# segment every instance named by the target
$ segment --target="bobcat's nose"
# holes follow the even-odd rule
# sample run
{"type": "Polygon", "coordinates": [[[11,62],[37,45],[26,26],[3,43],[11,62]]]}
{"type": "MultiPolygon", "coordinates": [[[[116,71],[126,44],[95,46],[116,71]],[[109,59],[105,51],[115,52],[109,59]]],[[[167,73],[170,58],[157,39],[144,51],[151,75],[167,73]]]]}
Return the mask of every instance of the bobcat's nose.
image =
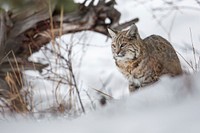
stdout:
{"type": "Polygon", "coordinates": [[[123,52],[118,52],[117,55],[118,57],[122,57],[126,54],[123,52]]]}

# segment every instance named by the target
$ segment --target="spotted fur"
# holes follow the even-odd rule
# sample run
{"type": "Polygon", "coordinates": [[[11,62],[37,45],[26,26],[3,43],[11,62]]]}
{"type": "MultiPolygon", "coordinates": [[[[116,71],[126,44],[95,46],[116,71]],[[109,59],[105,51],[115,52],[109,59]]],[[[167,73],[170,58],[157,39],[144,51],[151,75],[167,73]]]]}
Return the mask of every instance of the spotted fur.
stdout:
{"type": "Polygon", "coordinates": [[[166,40],[160,36],[156,35],[152,35],[144,39],[141,39],[137,28],[135,24],[133,24],[130,28],[130,29],[123,31],[114,31],[110,29],[108,29],[109,32],[112,38],[112,49],[113,57],[115,60],[116,65],[124,76],[128,79],[129,83],[129,90],[130,92],[134,91],[139,88],[150,84],[156,82],[159,78],[161,76],[165,74],[169,75],[174,76],[182,74],[182,71],[179,59],[174,49],[170,43],[166,40]]]}

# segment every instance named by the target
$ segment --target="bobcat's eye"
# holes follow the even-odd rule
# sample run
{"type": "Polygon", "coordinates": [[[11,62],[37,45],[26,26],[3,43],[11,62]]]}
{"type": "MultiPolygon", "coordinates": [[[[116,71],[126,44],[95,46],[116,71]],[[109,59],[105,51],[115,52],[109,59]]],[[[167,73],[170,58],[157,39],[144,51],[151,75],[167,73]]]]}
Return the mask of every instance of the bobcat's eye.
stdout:
{"type": "Polygon", "coordinates": [[[122,43],[120,47],[122,48],[126,46],[126,43],[122,43]]]}

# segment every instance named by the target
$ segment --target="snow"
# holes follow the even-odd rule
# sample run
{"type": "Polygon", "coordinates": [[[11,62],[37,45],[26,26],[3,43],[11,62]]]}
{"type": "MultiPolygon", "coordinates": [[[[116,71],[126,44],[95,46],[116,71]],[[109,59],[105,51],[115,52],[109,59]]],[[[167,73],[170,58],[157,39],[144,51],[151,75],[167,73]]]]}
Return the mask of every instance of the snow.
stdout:
{"type": "Polygon", "coordinates": [[[52,118],[48,120],[44,119],[39,120],[29,119],[18,119],[20,118],[14,120],[0,121],[0,128],[3,133],[20,132],[27,132],[31,133],[40,132],[46,132],[50,133],[59,132],[86,133],[93,133],[91,132],[100,133],[108,133],[112,132],[119,133],[130,133],[134,132],[147,133],[191,133],[196,133],[200,131],[200,125],[199,127],[200,119],[199,111],[200,107],[200,89],[199,87],[200,73],[197,73],[193,75],[187,75],[175,78],[163,77],[161,79],[158,83],[155,84],[137,92],[123,99],[111,101],[108,105],[94,112],[92,112],[77,119],[72,120],[68,120],[64,118],[52,118]]]}
{"type": "MultiPolygon", "coordinates": [[[[116,132],[117,133],[131,133],[135,132],[142,133],[189,133],[187,132],[196,133],[200,131],[200,117],[199,113],[200,107],[200,73],[196,73],[187,63],[191,63],[193,67],[195,63],[192,43],[196,51],[196,62],[199,62],[200,52],[200,38],[199,33],[200,29],[199,25],[200,21],[200,6],[193,1],[178,1],[176,6],[187,7],[194,7],[190,9],[185,8],[173,11],[174,7],[170,10],[159,11],[153,12],[153,9],[162,7],[166,9],[172,7],[161,0],[148,1],[142,0],[117,0],[118,5],[116,7],[122,14],[121,22],[127,21],[135,17],[139,17],[140,21],[137,23],[142,39],[152,34],[158,34],[169,40],[180,55],[181,64],[183,69],[193,74],[185,75],[176,78],[172,78],[165,76],[157,83],[129,95],[127,81],[117,69],[113,60],[110,46],[111,40],[100,34],[92,32],[82,32],[75,34],[62,35],[63,47],[66,47],[66,44],[74,43],[73,50],[73,63],[76,80],[77,79],[82,99],[86,108],[86,114],[76,118],[72,118],[65,115],[52,116],[52,114],[41,116],[41,114],[31,116],[27,115],[21,116],[16,115],[0,119],[0,128],[3,133],[19,132],[24,133],[46,132],[50,133],[57,132],[88,133],[116,132]],[[113,97],[115,100],[109,100],[105,107],[98,106],[99,98],[99,94],[93,89],[98,89],[113,97]],[[90,95],[92,100],[96,105],[96,111],[90,109],[90,101],[87,96],[86,92],[90,95]]],[[[26,71],[25,74],[34,92],[33,98],[35,103],[38,104],[37,110],[44,110],[54,104],[56,100],[54,94],[57,83],[47,81],[40,73],[33,71],[26,71]]],[[[29,58],[32,60],[45,63],[49,63],[41,50],[29,58]]],[[[68,85],[61,85],[59,89],[59,103],[64,99],[68,92],[68,85]]],[[[49,60],[54,61],[56,57],[50,53],[46,53],[49,60]]],[[[67,72],[63,69],[59,69],[61,75],[67,72]]],[[[63,55],[68,54],[63,49],[63,55]]],[[[47,47],[53,47],[50,43],[47,47]]],[[[56,64],[52,64],[57,70],[56,64]]],[[[41,73],[44,74],[45,70],[41,73]]]]}

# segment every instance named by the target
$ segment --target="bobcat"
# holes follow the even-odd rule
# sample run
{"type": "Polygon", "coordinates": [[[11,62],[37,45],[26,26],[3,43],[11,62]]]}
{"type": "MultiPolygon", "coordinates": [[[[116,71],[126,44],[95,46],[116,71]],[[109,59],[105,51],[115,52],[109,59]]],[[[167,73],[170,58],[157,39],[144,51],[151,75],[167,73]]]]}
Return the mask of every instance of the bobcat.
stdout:
{"type": "Polygon", "coordinates": [[[152,35],[144,39],[141,39],[137,28],[135,24],[131,24],[133,25],[127,30],[123,31],[116,31],[109,29],[108,30],[108,31],[112,38],[112,50],[113,56],[115,60],[116,65],[124,76],[128,79],[129,83],[129,91],[132,92],[139,88],[153,83],[157,81],[158,81],[159,77],[165,74],[170,74],[168,75],[174,76],[182,74],[182,71],[179,59],[174,49],[170,43],[166,40],[160,36],[156,35],[152,35]]]}

